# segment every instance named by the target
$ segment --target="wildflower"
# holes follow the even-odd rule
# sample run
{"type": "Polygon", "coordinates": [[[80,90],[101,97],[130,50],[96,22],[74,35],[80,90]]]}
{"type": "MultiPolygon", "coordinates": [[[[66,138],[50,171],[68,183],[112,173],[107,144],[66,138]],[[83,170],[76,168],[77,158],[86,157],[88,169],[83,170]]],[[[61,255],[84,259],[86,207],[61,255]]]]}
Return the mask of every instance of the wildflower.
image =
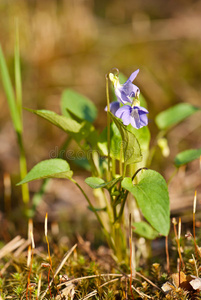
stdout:
{"type": "MultiPolygon", "coordinates": [[[[112,102],[110,105],[110,110],[114,115],[122,120],[124,125],[129,125],[130,123],[133,127],[138,129],[148,124],[148,120],[147,116],[148,112],[145,108],[141,107],[140,104],[139,97],[140,91],[138,87],[132,83],[136,77],[139,71],[139,68],[129,76],[128,80],[124,84],[120,84],[118,76],[110,72],[109,77],[112,82],[114,86],[114,90],[118,101],[112,102]],[[121,107],[120,102],[124,105],[121,107]]],[[[107,107],[105,109],[107,112],[107,107]]]]}
{"type": "Polygon", "coordinates": [[[133,81],[136,77],[139,71],[139,69],[137,70],[131,74],[127,81],[123,84],[120,84],[118,76],[111,73],[110,72],[109,77],[114,86],[114,88],[115,94],[119,102],[121,102],[124,104],[129,103],[127,102],[132,103],[132,101],[131,97],[136,97],[136,93],[138,93],[138,95],[140,91],[138,87],[132,83],[133,81]]]}
{"type": "Polygon", "coordinates": [[[133,127],[138,129],[148,124],[148,119],[147,117],[148,111],[144,108],[140,106],[139,105],[139,100],[135,99],[132,105],[125,105],[120,108],[116,111],[115,116],[121,119],[122,119],[124,125],[129,125],[130,123],[133,127]]]}

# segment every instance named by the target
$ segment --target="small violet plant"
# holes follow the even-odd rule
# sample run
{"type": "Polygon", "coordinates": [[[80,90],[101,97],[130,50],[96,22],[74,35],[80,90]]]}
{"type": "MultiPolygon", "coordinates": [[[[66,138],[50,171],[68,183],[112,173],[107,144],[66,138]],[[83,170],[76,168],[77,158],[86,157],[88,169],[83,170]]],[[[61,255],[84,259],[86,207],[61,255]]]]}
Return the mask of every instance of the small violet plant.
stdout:
{"type": "MultiPolygon", "coordinates": [[[[71,169],[69,156],[64,159],[60,157],[47,159],[35,165],[19,184],[23,184],[37,179],[62,178],[70,180],[79,188],[87,202],[89,208],[95,215],[101,227],[109,246],[113,251],[114,258],[119,262],[129,262],[129,247],[128,242],[131,228],[136,238],[132,240],[138,242],[137,237],[141,236],[148,239],[153,239],[160,235],[168,235],[170,224],[169,195],[166,182],[158,172],[147,168],[147,162],[149,158],[149,149],[150,133],[148,127],[147,109],[140,106],[140,102],[146,103],[142,96],[138,87],[132,83],[140,70],[134,71],[124,84],[119,83],[119,72],[116,68],[117,75],[110,71],[106,77],[107,113],[107,125],[101,133],[95,128],[93,123],[97,115],[97,108],[89,99],[69,89],[64,91],[61,98],[61,106],[62,116],[48,110],[28,110],[48,121],[67,133],[67,140],[59,153],[72,151],[73,145],[77,144],[73,161],[89,171],[92,175],[84,180],[94,191],[95,200],[88,197],[83,188],[73,177],[73,173],[71,169]],[[116,98],[114,102],[110,101],[110,83],[112,83],[116,98]],[[78,156],[76,151],[82,151],[82,157],[78,156]],[[71,147],[71,140],[75,141],[71,147]]],[[[132,249],[137,248],[133,245],[132,249]]],[[[141,254],[146,251],[142,250],[141,254]]]]}
{"type": "MultiPolygon", "coordinates": [[[[196,107],[188,103],[180,103],[161,112],[154,118],[159,131],[153,147],[149,150],[150,134],[147,115],[146,102],[137,86],[132,83],[140,70],[134,71],[124,84],[120,84],[121,73],[116,69],[115,73],[109,72],[106,77],[107,115],[107,125],[100,133],[93,124],[97,116],[97,109],[93,102],[82,95],[70,89],[64,90],[61,97],[61,114],[46,110],[27,110],[48,121],[59,128],[67,135],[66,140],[54,157],[49,153],[49,158],[36,164],[27,174],[25,153],[22,141],[23,137],[22,117],[21,80],[17,80],[16,89],[16,99],[14,95],[14,90],[3,52],[0,46],[0,69],[3,86],[7,99],[13,123],[17,136],[20,149],[21,181],[17,184],[22,186],[22,196],[27,210],[29,204],[31,216],[36,212],[36,207],[40,204],[47,182],[50,178],[62,178],[72,181],[82,193],[88,204],[88,208],[94,213],[109,245],[113,252],[114,257],[117,261],[129,263],[129,248],[133,251],[132,259],[136,249],[138,255],[132,261],[134,268],[140,256],[147,253],[142,245],[142,238],[139,246],[137,237],[143,237],[147,239],[153,239],[160,235],[167,236],[170,228],[170,219],[169,198],[167,185],[163,177],[156,171],[149,169],[156,147],[161,148],[164,158],[170,153],[166,137],[167,133],[179,123],[201,110],[200,106],[196,107]],[[91,176],[84,180],[94,191],[95,200],[89,198],[84,189],[75,179],[70,165],[71,161],[91,172],[91,176]],[[39,179],[43,180],[40,190],[30,201],[27,183],[39,179]],[[116,99],[110,99],[109,81],[112,83],[116,99]],[[128,245],[128,241],[133,241],[134,245],[128,245]],[[132,231],[136,237],[132,240],[132,231]]],[[[177,154],[174,163],[177,168],[199,158],[201,154],[201,149],[190,149],[177,154]]],[[[15,75],[20,79],[20,68],[19,41],[17,36],[15,51],[15,75]]]]}

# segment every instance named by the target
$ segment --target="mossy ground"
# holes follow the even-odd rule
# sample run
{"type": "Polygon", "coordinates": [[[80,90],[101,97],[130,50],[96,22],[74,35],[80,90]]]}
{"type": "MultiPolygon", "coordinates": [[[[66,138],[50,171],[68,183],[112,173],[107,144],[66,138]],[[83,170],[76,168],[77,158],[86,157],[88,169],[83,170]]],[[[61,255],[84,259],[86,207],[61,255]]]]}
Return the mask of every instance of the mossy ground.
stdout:
{"type": "Polygon", "coordinates": [[[16,237],[13,243],[4,245],[8,249],[4,252],[2,247],[0,253],[1,257],[0,266],[1,270],[0,285],[1,299],[112,299],[201,299],[201,292],[197,289],[190,288],[177,282],[175,278],[179,278],[178,271],[178,267],[182,271],[181,276],[186,276],[190,275],[198,278],[201,274],[201,259],[198,245],[200,244],[201,236],[199,231],[197,232],[196,251],[194,240],[190,234],[180,240],[184,265],[178,263],[178,250],[174,235],[169,240],[170,266],[168,275],[166,260],[165,249],[162,250],[160,258],[152,256],[151,260],[145,261],[142,259],[135,275],[132,272],[132,282],[130,279],[131,272],[129,267],[124,264],[119,264],[114,261],[109,250],[105,246],[101,246],[97,249],[91,249],[90,243],[85,241],[78,235],[78,245],[70,248],[49,236],[51,256],[49,258],[47,243],[42,242],[33,249],[22,249],[26,242],[20,237],[16,237]],[[166,295],[164,290],[171,286],[170,292],[166,295]],[[29,256],[29,267],[27,267],[27,262],[29,256]]]}

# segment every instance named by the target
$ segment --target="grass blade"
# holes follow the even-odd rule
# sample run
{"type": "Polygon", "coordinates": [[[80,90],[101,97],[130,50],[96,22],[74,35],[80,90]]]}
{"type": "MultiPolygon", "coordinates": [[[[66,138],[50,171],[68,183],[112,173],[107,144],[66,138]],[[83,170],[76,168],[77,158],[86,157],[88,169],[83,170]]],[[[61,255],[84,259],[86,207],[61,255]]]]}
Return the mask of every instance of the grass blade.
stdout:
{"type": "Polygon", "coordinates": [[[13,123],[15,130],[17,133],[21,133],[22,131],[22,126],[20,118],[16,104],[15,100],[15,96],[12,85],[8,70],[4,56],[1,46],[0,44],[0,69],[2,80],[3,85],[6,95],[10,111],[13,123]]]}
{"type": "Polygon", "coordinates": [[[22,119],[22,87],[21,76],[20,59],[19,34],[18,22],[16,20],[16,38],[14,55],[15,73],[15,82],[16,98],[16,102],[19,114],[22,119]]]}

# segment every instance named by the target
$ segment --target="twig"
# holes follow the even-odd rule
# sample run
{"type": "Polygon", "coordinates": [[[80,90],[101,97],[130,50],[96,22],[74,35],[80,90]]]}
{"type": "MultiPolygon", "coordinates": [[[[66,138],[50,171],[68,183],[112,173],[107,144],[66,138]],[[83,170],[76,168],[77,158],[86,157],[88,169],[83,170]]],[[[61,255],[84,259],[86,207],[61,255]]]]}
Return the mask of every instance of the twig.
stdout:
{"type": "MultiPolygon", "coordinates": [[[[67,281],[68,283],[72,283],[86,279],[88,279],[100,277],[104,277],[108,276],[109,277],[113,276],[118,277],[124,277],[124,275],[120,274],[116,274],[108,273],[110,274],[105,274],[95,275],[85,276],[77,278],[72,279],[67,281]]],[[[57,286],[59,287],[63,285],[67,283],[65,282],[62,283],[57,286]]]]}
{"type": "Polygon", "coordinates": [[[196,211],[197,197],[197,192],[196,190],[194,195],[193,210],[193,236],[194,240],[195,252],[197,260],[198,258],[198,254],[199,252],[197,248],[196,238],[195,227],[195,215],[196,211]]]}
{"type": "Polygon", "coordinates": [[[138,290],[132,285],[132,289],[133,289],[143,298],[141,299],[146,298],[152,299],[152,297],[147,295],[144,293],[138,290]]]}
{"type": "Polygon", "coordinates": [[[38,300],[40,295],[41,287],[41,283],[42,273],[40,273],[39,276],[38,285],[37,294],[37,298],[36,299],[38,300]]]}
{"type": "MultiPolygon", "coordinates": [[[[174,229],[175,237],[177,245],[179,257],[181,262],[182,262],[183,267],[185,270],[185,265],[183,259],[181,255],[180,242],[178,238],[178,236],[176,228],[177,223],[175,217],[174,219],[173,217],[172,222],[174,226],[174,229]]],[[[181,227],[181,224],[180,225],[181,227]]]]}
{"type": "MultiPolygon", "coordinates": [[[[35,245],[34,241],[33,234],[32,230],[30,230],[29,234],[31,241],[31,245],[29,245],[28,252],[27,263],[27,267],[29,267],[28,278],[27,282],[26,295],[26,300],[28,299],[29,290],[30,284],[30,279],[32,270],[33,258],[33,250],[35,249],[35,245]]],[[[31,298],[31,291],[30,293],[30,300],[31,298]]]]}
{"type": "Polygon", "coordinates": [[[165,243],[166,255],[167,269],[168,274],[170,274],[170,263],[169,258],[168,243],[168,236],[166,236],[165,239],[165,243]]]}
{"type": "MultiPolygon", "coordinates": [[[[64,256],[61,262],[58,266],[53,276],[53,277],[50,282],[44,293],[42,294],[41,299],[42,300],[45,296],[48,290],[51,286],[55,278],[60,271],[67,260],[77,246],[77,244],[75,244],[64,256]]],[[[61,285],[56,286],[58,287],[61,285]]]]}
{"type": "Polygon", "coordinates": [[[1,258],[7,254],[12,252],[14,250],[21,246],[25,241],[23,238],[22,240],[20,236],[16,236],[16,237],[4,246],[0,251],[0,258],[1,258]]]}
{"type": "Polygon", "coordinates": [[[154,287],[161,291],[161,289],[150,280],[140,273],[136,271],[136,275],[142,278],[152,285],[154,287]]]}
{"type": "MultiPolygon", "coordinates": [[[[51,258],[50,251],[49,243],[47,234],[48,230],[48,225],[47,227],[48,219],[48,215],[46,212],[45,221],[44,227],[45,231],[45,236],[48,249],[48,254],[50,265],[48,272],[48,284],[50,295],[51,299],[52,298],[51,289],[49,283],[50,272],[52,269],[52,262],[51,258]]],[[[54,277],[54,272],[53,274],[53,279],[54,277]]]]}

